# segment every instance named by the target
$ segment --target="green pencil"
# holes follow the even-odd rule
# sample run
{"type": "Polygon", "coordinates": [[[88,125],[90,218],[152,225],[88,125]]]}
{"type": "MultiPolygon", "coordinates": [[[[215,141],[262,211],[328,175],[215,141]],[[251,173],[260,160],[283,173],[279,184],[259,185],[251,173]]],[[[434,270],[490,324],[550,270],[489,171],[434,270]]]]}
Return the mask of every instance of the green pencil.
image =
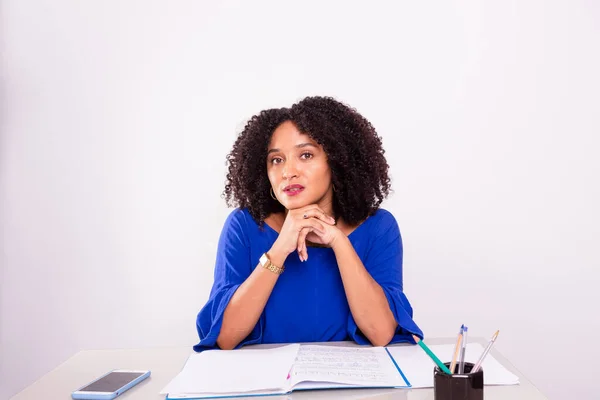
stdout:
{"type": "Polygon", "coordinates": [[[426,346],[424,342],[419,339],[416,335],[412,335],[414,339],[420,347],[424,350],[440,369],[445,373],[450,375],[452,374],[450,370],[446,367],[432,351],[426,346]]]}

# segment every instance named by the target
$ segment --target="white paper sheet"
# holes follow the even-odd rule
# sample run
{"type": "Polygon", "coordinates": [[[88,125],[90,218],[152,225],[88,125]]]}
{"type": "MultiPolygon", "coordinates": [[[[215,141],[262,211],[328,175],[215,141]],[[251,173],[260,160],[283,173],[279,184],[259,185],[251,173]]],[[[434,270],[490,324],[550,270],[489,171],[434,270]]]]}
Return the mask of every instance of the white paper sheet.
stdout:
{"type": "MultiPolygon", "coordinates": [[[[345,347],[314,345],[302,345],[300,349],[291,374],[292,385],[302,382],[332,382],[336,384],[345,384],[367,386],[407,386],[385,349],[381,347],[345,347]]],[[[314,384],[315,388],[325,386],[314,384]]],[[[304,388],[310,385],[305,384],[300,387],[304,388]]]]}
{"type": "Polygon", "coordinates": [[[188,359],[182,371],[162,390],[160,394],[223,393],[234,393],[256,391],[264,392],[285,389],[288,374],[300,349],[300,344],[291,344],[275,348],[267,349],[239,349],[231,351],[211,350],[192,354],[188,359]]]}
{"type": "MultiPolygon", "coordinates": [[[[433,373],[435,365],[432,359],[418,346],[393,346],[388,348],[413,388],[418,388],[433,387],[433,373]]],[[[518,377],[509,371],[504,367],[489,353],[481,365],[484,372],[484,385],[511,385],[519,383],[518,377]]],[[[428,345],[431,351],[443,362],[447,362],[451,361],[453,355],[455,344],[449,344],[447,345],[428,345]]],[[[465,357],[465,361],[475,363],[483,352],[484,348],[480,343],[468,343],[465,357]]]]}

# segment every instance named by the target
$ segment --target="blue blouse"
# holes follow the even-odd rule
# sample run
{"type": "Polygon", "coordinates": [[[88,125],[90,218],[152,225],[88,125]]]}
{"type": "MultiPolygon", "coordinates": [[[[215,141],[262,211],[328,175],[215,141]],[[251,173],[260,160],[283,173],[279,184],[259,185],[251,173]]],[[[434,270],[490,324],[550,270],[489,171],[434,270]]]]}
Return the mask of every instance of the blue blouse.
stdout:
{"type": "MultiPolygon", "coordinates": [[[[352,317],[333,250],[325,247],[307,247],[308,261],[301,262],[296,252],[290,253],[285,262],[285,271],[279,278],[254,329],[236,348],[250,344],[273,343],[322,342],[352,340],[359,344],[370,344],[367,338],[361,333],[352,317]]],[[[220,236],[214,273],[214,282],[207,302],[197,316],[197,329],[200,340],[193,348],[197,352],[218,347],[216,343],[222,325],[224,312],[235,291],[250,275],[257,266],[261,255],[269,250],[279,234],[265,223],[261,228],[246,209],[237,208],[231,213],[226,220],[220,236]]],[[[391,213],[381,208],[353,231],[348,237],[366,269],[384,291],[398,326],[391,343],[407,342],[414,343],[412,333],[423,339],[423,333],[413,320],[413,310],[403,291],[402,262],[402,240],[397,222],[391,213]]]]}

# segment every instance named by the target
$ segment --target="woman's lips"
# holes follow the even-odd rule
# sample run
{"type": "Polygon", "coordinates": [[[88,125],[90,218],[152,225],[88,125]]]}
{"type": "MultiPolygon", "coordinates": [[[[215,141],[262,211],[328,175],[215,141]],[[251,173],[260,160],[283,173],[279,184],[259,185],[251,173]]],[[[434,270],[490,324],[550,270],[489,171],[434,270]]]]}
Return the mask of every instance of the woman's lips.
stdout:
{"type": "Polygon", "coordinates": [[[304,189],[304,187],[300,185],[292,185],[288,186],[283,190],[286,195],[291,196],[295,196],[301,193],[304,189]]]}

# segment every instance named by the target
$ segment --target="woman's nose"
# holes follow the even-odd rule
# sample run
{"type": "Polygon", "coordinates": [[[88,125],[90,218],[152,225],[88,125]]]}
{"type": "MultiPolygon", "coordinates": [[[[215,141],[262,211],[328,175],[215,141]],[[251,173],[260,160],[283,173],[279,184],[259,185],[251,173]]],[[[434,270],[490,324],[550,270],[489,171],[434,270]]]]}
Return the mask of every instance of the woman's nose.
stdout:
{"type": "Polygon", "coordinates": [[[286,161],[286,162],[283,169],[283,178],[286,179],[290,179],[293,177],[297,177],[298,175],[296,164],[294,161],[286,161]]]}

